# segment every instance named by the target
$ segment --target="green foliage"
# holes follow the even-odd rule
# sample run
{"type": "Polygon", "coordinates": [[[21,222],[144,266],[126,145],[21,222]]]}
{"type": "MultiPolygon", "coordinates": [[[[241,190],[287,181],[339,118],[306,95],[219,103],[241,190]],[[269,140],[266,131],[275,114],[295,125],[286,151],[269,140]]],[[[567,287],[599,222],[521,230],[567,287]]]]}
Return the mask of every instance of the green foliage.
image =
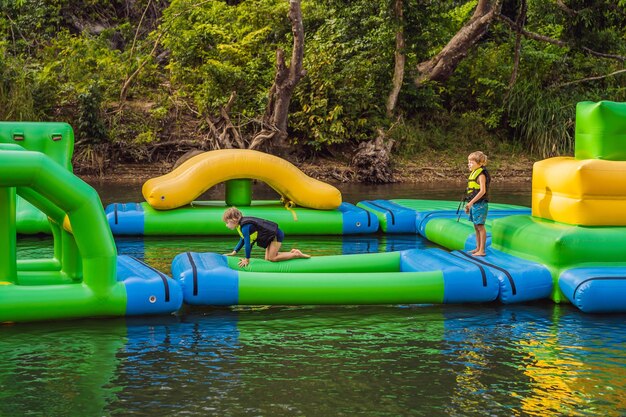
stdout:
{"type": "Polygon", "coordinates": [[[297,90],[292,104],[291,125],[296,137],[304,138],[302,142],[317,149],[334,144],[371,139],[376,128],[386,123],[384,114],[387,91],[391,88],[389,76],[392,72],[394,39],[393,28],[386,1],[357,1],[341,8],[333,7],[333,1],[316,8],[311,5],[307,8],[309,19],[320,21],[306,46],[304,65],[308,73],[297,90]],[[354,31],[357,26],[360,36],[354,36],[354,31]]]}
{"type": "Polygon", "coordinates": [[[107,136],[107,131],[101,117],[102,109],[102,96],[101,91],[98,85],[91,84],[86,91],[78,95],[78,112],[77,137],[89,143],[96,143],[103,142],[107,136]]]}
{"type": "Polygon", "coordinates": [[[566,154],[572,154],[574,144],[573,140],[575,111],[575,103],[569,100],[563,100],[556,90],[542,88],[537,82],[530,82],[522,81],[517,84],[511,93],[507,111],[510,126],[516,129],[518,139],[533,152],[543,157],[548,157],[566,154]]]}
{"type": "Polygon", "coordinates": [[[77,37],[72,35],[66,31],[58,34],[56,38],[45,47],[41,52],[45,65],[42,69],[41,75],[45,79],[60,86],[59,99],[61,104],[69,104],[75,102],[79,94],[86,92],[95,81],[103,87],[102,95],[107,100],[112,100],[118,96],[124,74],[124,64],[120,52],[110,48],[104,36],[95,37],[85,36],[77,37]]]}
{"type": "Polygon", "coordinates": [[[441,111],[429,120],[421,120],[414,119],[407,121],[401,121],[390,129],[389,134],[390,138],[396,140],[399,144],[397,152],[401,157],[409,157],[430,152],[441,152],[451,156],[457,153],[459,149],[484,149],[489,150],[495,148],[493,141],[494,134],[487,129],[481,119],[475,115],[469,114],[461,117],[457,114],[441,111]]]}
{"type": "MultiPolygon", "coordinates": [[[[393,120],[384,113],[394,70],[395,35],[399,24],[393,13],[393,0],[302,0],[305,35],[304,77],[296,87],[290,105],[289,128],[291,141],[318,152],[339,145],[351,146],[374,137],[378,128],[387,129],[397,144],[394,151],[404,156],[431,151],[446,153],[457,146],[482,148],[481,144],[522,146],[540,156],[572,153],[573,111],[578,100],[626,100],[626,74],[606,75],[622,69],[623,61],[595,56],[588,49],[611,55],[626,55],[626,0],[568,0],[569,12],[553,1],[529,0],[525,30],[563,43],[567,46],[522,37],[516,83],[512,84],[516,36],[509,26],[496,20],[446,82],[415,85],[418,64],[437,54],[473,14],[478,1],[440,0],[404,0],[405,76],[393,120]]],[[[252,134],[268,103],[268,93],[275,76],[276,50],[283,49],[288,65],[293,41],[286,0],[139,0],[131,2],[112,2],[104,0],[0,0],[0,103],[0,118],[12,120],[64,120],[74,125],[82,142],[90,145],[81,156],[101,167],[107,160],[95,154],[112,145],[128,151],[125,157],[140,159],[147,156],[146,148],[171,134],[187,122],[197,123],[218,113],[235,91],[237,96],[229,114],[245,135],[252,134]]],[[[511,19],[517,15],[520,1],[505,1],[502,10],[511,19]]]]}
{"type": "Polygon", "coordinates": [[[225,104],[233,91],[238,94],[233,111],[252,116],[263,111],[268,91],[274,77],[274,57],[276,48],[289,46],[290,25],[286,17],[288,3],[280,0],[262,0],[242,2],[235,6],[229,6],[225,1],[213,1],[197,5],[195,1],[177,0],[165,11],[162,29],[165,33],[163,44],[171,53],[168,68],[171,72],[171,79],[180,90],[180,95],[192,97],[197,107],[204,113],[212,114],[225,104]]]}

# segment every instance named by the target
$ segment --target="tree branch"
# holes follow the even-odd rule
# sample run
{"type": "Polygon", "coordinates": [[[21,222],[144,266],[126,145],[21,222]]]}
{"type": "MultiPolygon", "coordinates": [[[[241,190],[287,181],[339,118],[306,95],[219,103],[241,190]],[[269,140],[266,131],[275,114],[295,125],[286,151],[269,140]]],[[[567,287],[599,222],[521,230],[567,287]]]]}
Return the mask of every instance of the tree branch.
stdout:
{"type": "Polygon", "coordinates": [[[475,10],[471,18],[453,37],[437,55],[432,58],[417,65],[417,69],[419,74],[414,81],[418,87],[424,83],[430,81],[435,81],[442,82],[447,80],[453,73],[471,49],[484,35],[487,31],[494,18],[500,15],[501,4],[501,0],[479,0],[475,10]]]}
{"type": "Polygon", "coordinates": [[[626,73],[626,69],[622,69],[605,75],[599,76],[589,77],[577,80],[564,83],[553,86],[553,87],[557,88],[566,86],[579,83],[598,80],[606,78],[617,75],[622,73],[626,73]]]}
{"type": "Polygon", "coordinates": [[[143,68],[153,56],[158,46],[160,40],[163,34],[164,33],[160,33],[154,43],[153,47],[151,51],[148,55],[141,63],[137,69],[126,79],[121,90],[120,95],[120,108],[126,99],[127,94],[130,87],[133,81],[143,68]]]}
{"type": "MultiPolygon", "coordinates": [[[[498,15],[499,19],[509,25],[513,30],[518,31],[527,38],[556,45],[560,47],[565,47],[574,48],[576,47],[566,42],[525,30],[509,18],[503,15],[498,15]]],[[[586,47],[582,47],[581,49],[589,54],[603,58],[614,59],[620,61],[626,61],[626,56],[607,54],[601,53],[590,49],[586,47]]]]}
{"type": "Polygon", "coordinates": [[[556,3],[559,8],[564,11],[567,15],[571,17],[576,17],[574,16],[578,15],[578,12],[574,10],[569,7],[561,0],[556,0],[556,3]]]}

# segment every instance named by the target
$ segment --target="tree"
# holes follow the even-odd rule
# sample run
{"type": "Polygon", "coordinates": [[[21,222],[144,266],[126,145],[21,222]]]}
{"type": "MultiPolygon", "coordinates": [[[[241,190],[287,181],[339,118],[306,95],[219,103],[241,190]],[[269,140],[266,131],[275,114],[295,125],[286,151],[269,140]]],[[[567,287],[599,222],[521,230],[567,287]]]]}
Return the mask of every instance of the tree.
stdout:
{"type": "Polygon", "coordinates": [[[394,0],[394,13],[397,27],[395,36],[396,42],[394,57],[395,62],[392,83],[392,88],[388,96],[386,107],[387,116],[392,117],[394,113],[399,95],[404,79],[405,65],[406,59],[404,51],[405,45],[404,28],[403,9],[404,5],[402,0],[394,0]]]}
{"type": "Polygon", "coordinates": [[[453,73],[459,64],[467,55],[469,51],[484,35],[488,30],[490,25],[499,14],[501,6],[500,0],[479,0],[473,15],[469,21],[461,28],[441,51],[437,55],[426,61],[421,62],[416,66],[419,74],[414,81],[418,86],[429,81],[445,82],[453,73]]]}
{"type": "Polygon", "coordinates": [[[251,141],[249,148],[254,150],[269,141],[273,141],[272,145],[281,148],[285,148],[285,141],[288,135],[287,128],[290,101],[296,86],[301,78],[305,76],[306,72],[303,68],[304,42],[304,31],[300,0],[290,0],[289,18],[291,22],[293,38],[293,47],[289,68],[285,63],[284,51],[279,48],[276,52],[276,73],[273,84],[269,93],[269,100],[263,120],[263,128],[251,141]]]}

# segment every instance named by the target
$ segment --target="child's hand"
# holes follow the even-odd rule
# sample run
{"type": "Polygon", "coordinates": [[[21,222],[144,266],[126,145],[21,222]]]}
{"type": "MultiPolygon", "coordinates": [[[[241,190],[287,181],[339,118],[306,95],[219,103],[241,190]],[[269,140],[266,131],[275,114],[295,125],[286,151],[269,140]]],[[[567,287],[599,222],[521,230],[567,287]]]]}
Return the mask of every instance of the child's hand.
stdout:
{"type": "Polygon", "coordinates": [[[231,252],[224,255],[226,256],[233,256],[238,252],[233,251],[231,252]]]}
{"type": "Polygon", "coordinates": [[[469,213],[472,206],[471,202],[469,205],[468,203],[465,207],[465,212],[468,213],[469,213]]]}
{"type": "Polygon", "coordinates": [[[249,265],[249,259],[245,258],[241,258],[239,263],[239,267],[245,267],[249,265]]]}

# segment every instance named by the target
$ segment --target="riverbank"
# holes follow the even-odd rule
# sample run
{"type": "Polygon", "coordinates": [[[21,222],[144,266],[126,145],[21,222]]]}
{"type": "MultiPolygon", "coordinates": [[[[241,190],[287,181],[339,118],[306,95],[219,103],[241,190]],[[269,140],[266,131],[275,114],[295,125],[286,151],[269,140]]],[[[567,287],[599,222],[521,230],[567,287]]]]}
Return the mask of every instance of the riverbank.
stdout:
{"type": "MultiPolygon", "coordinates": [[[[392,166],[396,182],[417,183],[435,183],[440,181],[451,182],[464,182],[467,175],[466,160],[460,157],[440,156],[431,155],[411,160],[395,160],[392,166]]],[[[173,169],[173,163],[162,162],[150,164],[125,164],[115,165],[102,175],[77,174],[87,182],[105,180],[109,182],[130,183],[141,183],[151,178],[166,174],[173,169]]],[[[345,161],[339,159],[321,158],[316,158],[293,162],[296,166],[309,176],[327,182],[358,183],[354,169],[345,161]]],[[[531,180],[534,160],[525,156],[515,155],[491,157],[488,167],[494,181],[503,180],[510,182],[527,182],[531,180]]]]}

